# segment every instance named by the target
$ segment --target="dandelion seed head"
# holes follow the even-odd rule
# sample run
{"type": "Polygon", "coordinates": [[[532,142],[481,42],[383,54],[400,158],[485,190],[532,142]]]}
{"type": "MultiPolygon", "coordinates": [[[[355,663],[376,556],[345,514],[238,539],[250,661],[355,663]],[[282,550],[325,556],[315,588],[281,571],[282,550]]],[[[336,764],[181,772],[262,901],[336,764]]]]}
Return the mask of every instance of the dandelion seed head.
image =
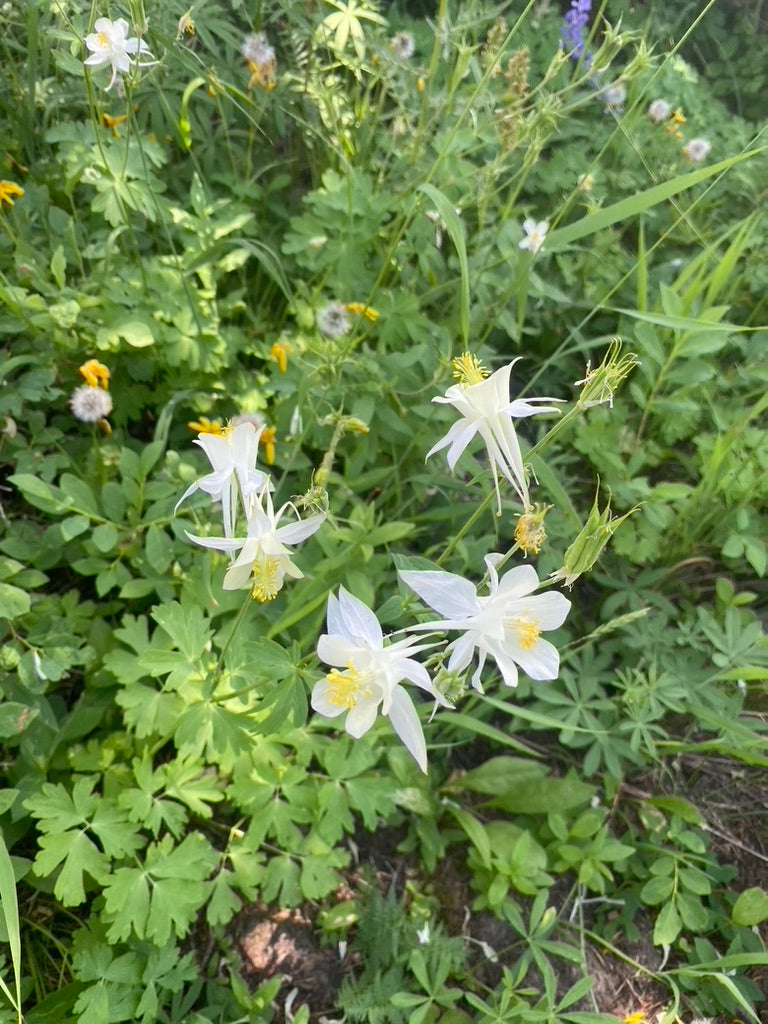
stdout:
{"type": "Polygon", "coordinates": [[[413,36],[409,32],[401,31],[391,38],[390,45],[394,56],[400,61],[407,61],[414,55],[415,47],[413,36]]]}
{"type": "Polygon", "coordinates": [[[708,155],[711,149],[711,145],[706,139],[700,138],[693,138],[681,149],[688,162],[697,163],[704,161],[708,155]]]}
{"type": "Polygon", "coordinates": [[[320,333],[328,338],[335,339],[342,337],[350,331],[350,321],[346,306],[339,301],[332,301],[316,314],[316,325],[320,333]]]}
{"type": "Polygon", "coordinates": [[[666,121],[672,113],[672,106],[665,100],[660,98],[651,102],[647,110],[647,117],[654,123],[660,123],[666,121]]]}
{"type": "Polygon", "coordinates": [[[78,420],[88,423],[96,423],[106,418],[112,412],[113,404],[109,392],[99,387],[86,385],[76,388],[71,395],[69,405],[73,414],[78,420]]]}

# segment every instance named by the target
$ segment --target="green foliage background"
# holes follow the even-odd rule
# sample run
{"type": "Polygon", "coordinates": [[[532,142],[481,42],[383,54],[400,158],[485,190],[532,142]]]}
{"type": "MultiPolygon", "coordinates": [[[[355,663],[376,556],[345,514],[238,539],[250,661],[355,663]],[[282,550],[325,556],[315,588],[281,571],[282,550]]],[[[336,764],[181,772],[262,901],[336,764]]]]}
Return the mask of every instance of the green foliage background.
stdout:
{"type": "MultiPolygon", "coordinates": [[[[758,1020],[767,885],[719,857],[698,776],[718,770],[734,792],[765,769],[766,390],[765,131],[752,73],[758,58],[748,11],[733,25],[721,68],[723,4],[646,11],[609,3],[595,11],[591,69],[559,52],[561,10],[545,4],[440,3],[438,10],[365,3],[197,4],[193,37],[178,30],[182,7],[163,3],[104,5],[32,0],[2,7],[2,176],[25,190],[0,216],[0,457],[3,466],[0,578],[3,774],[0,862],[7,1019],[202,1023],[282,1019],[287,994],[277,979],[245,984],[232,922],[244,907],[301,908],[322,945],[349,944],[336,1010],[350,1021],[615,1021],[591,994],[588,947],[633,965],[663,1004],[663,1021],[700,1015],[758,1020]],[[595,478],[618,516],[638,507],[572,592],[558,681],[465,696],[425,725],[431,770],[424,778],[383,721],[357,742],[307,712],[328,593],[343,585],[377,611],[386,631],[412,623],[418,607],[397,585],[395,566],[424,558],[479,581],[485,553],[511,549],[518,506],[508,497],[472,518],[490,490],[484,458],[462,459],[455,475],[425,453],[450,426],[450,414],[430,401],[450,383],[450,360],[468,348],[494,368],[522,355],[512,377],[518,394],[567,399],[567,425],[525,420],[537,501],[550,505],[538,576],[559,570],[595,499],[595,478]],[[256,414],[276,429],[276,498],[311,494],[312,475],[330,452],[329,519],[297,557],[305,575],[263,606],[221,589],[223,562],[186,539],[213,529],[203,500],[173,506],[202,470],[186,421],[256,414]],[[85,71],[83,41],[96,16],[125,17],[143,33],[158,63],[105,94],[108,70],[85,71]],[[109,365],[114,406],[110,435],[73,420],[67,400],[88,357],[109,365]],[[578,386],[617,336],[640,363],[610,403],[580,408],[578,386]],[[493,913],[507,930],[498,951],[452,921],[439,879],[452,866],[476,920],[493,913]],[[706,136],[713,150],[701,168],[684,163],[680,141],[644,113],[657,96],[685,110],[684,139],[706,136]],[[248,31],[266,31],[278,54],[275,90],[252,86],[239,49],[248,31]],[[334,340],[318,331],[317,316],[330,301],[373,307],[379,319],[352,314],[350,332],[334,340]],[[535,258],[519,248],[525,217],[551,222],[546,244],[535,258]],[[380,893],[373,866],[407,864],[408,883],[380,893]],[[623,111],[604,112],[600,89],[618,80],[627,87],[623,111]],[[398,30],[413,33],[415,56],[400,60],[390,40],[398,30]],[[642,962],[630,951],[642,935],[658,956],[642,962]],[[369,428],[339,435],[346,416],[369,428]],[[289,353],[284,373],[273,356],[276,343],[289,353]]],[[[322,1010],[300,989],[294,1019],[322,1010]]]]}

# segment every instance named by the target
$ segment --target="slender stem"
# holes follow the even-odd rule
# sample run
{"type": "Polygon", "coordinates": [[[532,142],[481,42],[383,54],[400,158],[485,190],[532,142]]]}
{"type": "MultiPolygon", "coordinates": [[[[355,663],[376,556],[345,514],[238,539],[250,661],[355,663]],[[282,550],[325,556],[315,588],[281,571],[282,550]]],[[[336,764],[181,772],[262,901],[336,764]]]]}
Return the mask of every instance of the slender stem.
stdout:
{"type": "Polygon", "coordinates": [[[225,655],[234,638],[236,633],[244,618],[247,610],[250,605],[252,600],[250,591],[249,591],[244,602],[239,611],[232,625],[231,631],[220,652],[215,669],[215,675],[218,677],[221,671],[225,655]]]}
{"type": "Polygon", "coordinates": [[[437,560],[437,565],[442,565],[446,559],[453,551],[459,542],[466,534],[485,511],[496,495],[494,491],[490,491],[477,508],[459,530],[455,536],[451,538],[442,554],[437,560]]]}

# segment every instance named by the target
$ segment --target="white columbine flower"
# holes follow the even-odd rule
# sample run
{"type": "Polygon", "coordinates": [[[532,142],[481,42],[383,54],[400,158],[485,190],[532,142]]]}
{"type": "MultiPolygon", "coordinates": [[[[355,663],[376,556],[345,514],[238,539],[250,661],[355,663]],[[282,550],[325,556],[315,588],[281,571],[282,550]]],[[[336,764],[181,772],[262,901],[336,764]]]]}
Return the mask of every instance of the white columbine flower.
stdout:
{"type": "Polygon", "coordinates": [[[682,147],[682,151],[687,160],[694,163],[698,163],[704,161],[708,155],[711,149],[711,144],[706,140],[702,138],[693,138],[686,145],[682,147]]]}
{"type": "Polygon", "coordinates": [[[247,515],[247,537],[243,539],[198,537],[187,533],[188,538],[203,547],[232,553],[241,551],[224,576],[223,590],[235,590],[251,585],[253,598],[262,602],[272,600],[282,588],[285,578],[302,578],[303,574],[293,562],[291,548],[316,532],[325,520],[325,512],[281,526],[277,525],[288,510],[296,511],[292,503],[286,503],[275,513],[269,487],[261,491],[260,500],[254,501],[247,515]]]}
{"type": "Polygon", "coordinates": [[[214,471],[199,479],[188,488],[176,504],[174,512],[184,500],[199,489],[208,494],[213,501],[221,501],[224,532],[226,538],[233,538],[237,510],[238,488],[246,516],[258,502],[259,495],[272,484],[268,474],[256,469],[259,440],[263,427],[257,429],[249,420],[233,426],[226,427],[221,431],[201,432],[195,441],[205,452],[214,471]]]}
{"type": "Polygon", "coordinates": [[[112,66],[112,77],[106,88],[107,92],[114,84],[118,76],[129,72],[134,63],[140,67],[148,66],[149,62],[143,64],[132,59],[135,54],[153,56],[144,42],[137,37],[128,37],[129,26],[126,20],[121,18],[114,21],[107,18],[98,18],[94,24],[94,32],[86,36],[84,42],[91,55],[84,61],[84,65],[96,67],[108,64],[112,66]]]}
{"type": "Polygon", "coordinates": [[[516,566],[499,578],[495,568],[503,556],[492,553],[485,558],[489,579],[489,596],[478,596],[475,585],[461,576],[442,571],[399,571],[400,578],[431,608],[445,618],[423,624],[419,628],[427,630],[460,630],[463,635],[448,646],[451,653],[446,669],[450,672],[463,672],[470,664],[477,650],[479,657],[478,666],[472,678],[472,685],[482,692],[480,677],[488,654],[495,660],[506,685],[514,688],[518,681],[518,667],[534,680],[555,679],[559,671],[559,652],[551,643],[541,638],[541,633],[562,626],[572,603],[559,592],[533,593],[539,586],[538,574],[531,565],[516,566]]]}
{"type": "Polygon", "coordinates": [[[334,668],[313,687],[311,702],[313,709],[324,717],[335,718],[346,712],[345,730],[357,739],[371,728],[379,711],[389,719],[395,732],[424,772],[427,768],[426,746],[420,721],[410,696],[400,684],[403,679],[423,689],[444,706],[450,706],[433,687],[428,671],[411,656],[433,645],[419,643],[411,637],[385,645],[381,627],[375,615],[367,606],[340,587],[339,596],[329,595],[327,610],[327,633],[320,636],[317,648],[318,658],[334,668]]]}
{"type": "Polygon", "coordinates": [[[538,253],[544,243],[549,227],[549,222],[545,221],[537,222],[531,218],[526,218],[523,223],[523,227],[525,235],[519,243],[519,248],[523,250],[528,250],[533,254],[538,253]]]}
{"type": "Polygon", "coordinates": [[[666,121],[670,116],[672,112],[672,107],[665,99],[656,99],[650,103],[647,112],[647,117],[654,123],[660,123],[666,121]]]}
{"type": "Polygon", "coordinates": [[[510,375],[512,367],[519,357],[489,376],[475,356],[468,352],[452,361],[454,376],[460,382],[449,387],[445,395],[433,398],[433,402],[452,405],[462,416],[427,454],[427,458],[446,447],[448,466],[453,469],[457,461],[475,435],[479,433],[486,446],[492,468],[499,506],[501,501],[498,480],[498,471],[513,485],[525,509],[530,508],[530,503],[522,455],[513,423],[513,418],[523,418],[542,413],[554,413],[558,411],[555,406],[541,406],[536,403],[560,401],[553,398],[539,398],[510,400],[510,375]]]}

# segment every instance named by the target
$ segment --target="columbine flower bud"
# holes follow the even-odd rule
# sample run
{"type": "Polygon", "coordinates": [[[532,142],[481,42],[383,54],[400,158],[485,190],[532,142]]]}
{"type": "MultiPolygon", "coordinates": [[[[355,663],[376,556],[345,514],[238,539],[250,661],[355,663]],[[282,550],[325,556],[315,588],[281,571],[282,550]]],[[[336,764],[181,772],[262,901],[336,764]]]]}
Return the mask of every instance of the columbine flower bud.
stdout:
{"type": "Polygon", "coordinates": [[[550,507],[536,504],[533,509],[519,516],[514,531],[515,541],[526,556],[531,553],[538,554],[546,538],[546,534],[543,523],[546,514],[550,507]]]}
{"type": "Polygon", "coordinates": [[[574,384],[583,386],[577,400],[577,406],[583,409],[607,403],[612,409],[614,393],[635,366],[639,364],[637,356],[632,352],[621,355],[622,341],[616,337],[611,344],[601,364],[593,370],[587,362],[585,377],[574,384]]]}
{"type": "Polygon", "coordinates": [[[635,512],[639,506],[636,506],[620,517],[611,517],[610,501],[601,512],[598,506],[599,486],[586,523],[574,541],[566,552],[563,567],[550,575],[553,582],[563,582],[570,587],[584,573],[592,569],[612,535],[625,519],[635,512]]]}

